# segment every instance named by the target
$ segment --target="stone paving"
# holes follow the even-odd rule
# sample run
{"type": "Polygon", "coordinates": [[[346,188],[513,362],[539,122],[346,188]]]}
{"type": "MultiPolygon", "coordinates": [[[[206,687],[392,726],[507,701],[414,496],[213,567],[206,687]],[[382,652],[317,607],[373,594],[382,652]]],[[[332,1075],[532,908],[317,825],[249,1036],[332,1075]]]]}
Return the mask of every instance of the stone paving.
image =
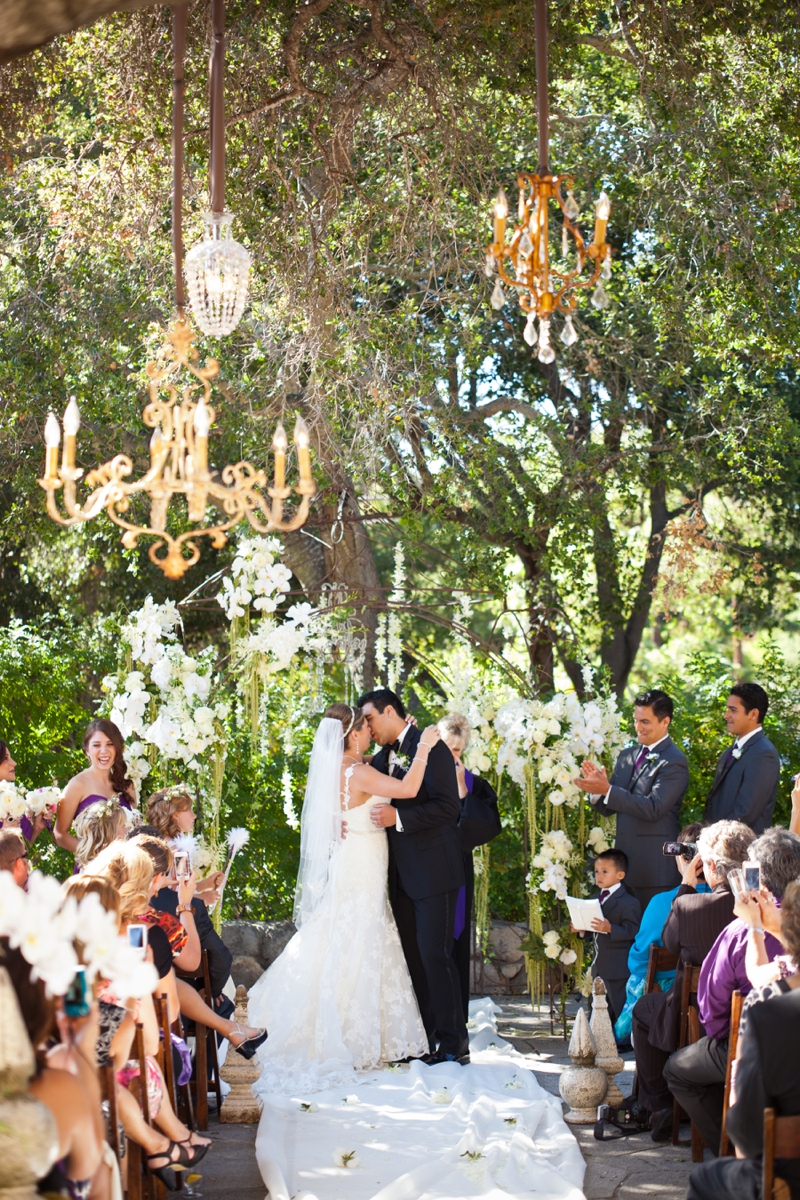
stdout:
{"type": "MultiPolygon", "coordinates": [[[[587,1162],[585,1189],[587,1200],[637,1200],[641,1197],[655,1196],[662,1200],[684,1200],[689,1176],[693,1168],[690,1146],[654,1145],[647,1134],[601,1142],[594,1140],[592,1127],[572,1127],[587,1162]]],[[[201,1166],[202,1178],[184,1191],[188,1200],[264,1200],[265,1192],[256,1163],[254,1148],[257,1125],[222,1125],[212,1115],[209,1131],[215,1142],[201,1166]]],[[[551,1037],[549,1015],[545,1009],[541,1014],[535,1014],[525,998],[502,997],[503,1014],[498,1021],[499,1032],[529,1059],[529,1064],[544,1088],[557,1096],[559,1074],[569,1063],[566,1043],[559,1031],[551,1037]]],[[[624,1069],[616,1078],[624,1095],[629,1094],[633,1075],[633,1054],[623,1055],[624,1069]]],[[[569,1016],[574,1017],[575,1005],[570,1005],[569,1016]]]]}

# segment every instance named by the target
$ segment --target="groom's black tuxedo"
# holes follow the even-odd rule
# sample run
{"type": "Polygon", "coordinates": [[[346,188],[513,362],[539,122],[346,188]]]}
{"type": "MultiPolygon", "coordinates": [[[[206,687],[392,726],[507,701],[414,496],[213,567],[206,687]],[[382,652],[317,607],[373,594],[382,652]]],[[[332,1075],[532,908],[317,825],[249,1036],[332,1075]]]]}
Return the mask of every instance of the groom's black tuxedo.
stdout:
{"type": "MultiPolygon", "coordinates": [[[[389,826],[389,889],[392,906],[431,1048],[444,1054],[463,1055],[469,1048],[463,1013],[458,972],[452,957],[456,899],[465,879],[458,829],[461,806],[453,756],[448,747],[441,741],[430,750],[422,787],[414,798],[393,800],[403,827],[389,826]]],[[[399,755],[412,761],[422,734],[413,726],[405,733],[399,755]]],[[[373,767],[388,775],[391,747],[385,747],[372,760],[373,767]]],[[[400,766],[396,763],[394,774],[400,775],[400,766]]]]}

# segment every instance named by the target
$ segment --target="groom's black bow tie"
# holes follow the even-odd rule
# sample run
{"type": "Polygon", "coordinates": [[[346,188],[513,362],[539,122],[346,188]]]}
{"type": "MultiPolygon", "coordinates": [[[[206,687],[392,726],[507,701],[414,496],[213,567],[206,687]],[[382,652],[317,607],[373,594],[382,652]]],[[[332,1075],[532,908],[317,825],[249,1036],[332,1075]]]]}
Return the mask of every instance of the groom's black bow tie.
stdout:
{"type": "Polygon", "coordinates": [[[397,753],[400,748],[400,742],[397,738],[394,742],[387,746],[387,751],[397,753]]]}

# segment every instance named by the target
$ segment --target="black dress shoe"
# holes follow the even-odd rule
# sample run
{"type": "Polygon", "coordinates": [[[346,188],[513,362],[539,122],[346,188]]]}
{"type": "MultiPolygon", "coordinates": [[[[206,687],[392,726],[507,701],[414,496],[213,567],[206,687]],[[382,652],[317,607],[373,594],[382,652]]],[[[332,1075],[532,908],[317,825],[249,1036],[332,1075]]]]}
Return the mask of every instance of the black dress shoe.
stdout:
{"type": "Polygon", "coordinates": [[[671,1140],[672,1134],[673,1108],[669,1107],[658,1111],[652,1114],[650,1122],[651,1132],[651,1139],[657,1143],[665,1143],[671,1140]]]}
{"type": "Polygon", "coordinates": [[[470,1061],[470,1055],[468,1051],[460,1054],[447,1053],[440,1050],[433,1054],[424,1057],[424,1061],[429,1065],[436,1065],[448,1062],[454,1062],[460,1065],[469,1065],[470,1061]]]}

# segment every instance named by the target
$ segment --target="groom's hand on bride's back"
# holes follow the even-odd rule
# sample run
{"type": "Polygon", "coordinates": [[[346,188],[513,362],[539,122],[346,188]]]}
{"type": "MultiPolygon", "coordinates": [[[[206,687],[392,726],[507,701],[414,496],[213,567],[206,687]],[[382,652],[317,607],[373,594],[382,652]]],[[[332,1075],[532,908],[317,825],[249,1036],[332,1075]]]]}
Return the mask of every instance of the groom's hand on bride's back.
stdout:
{"type": "Polygon", "coordinates": [[[378,828],[383,828],[395,825],[397,817],[396,809],[388,803],[377,804],[372,807],[370,815],[373,824],[378,828]]]}

